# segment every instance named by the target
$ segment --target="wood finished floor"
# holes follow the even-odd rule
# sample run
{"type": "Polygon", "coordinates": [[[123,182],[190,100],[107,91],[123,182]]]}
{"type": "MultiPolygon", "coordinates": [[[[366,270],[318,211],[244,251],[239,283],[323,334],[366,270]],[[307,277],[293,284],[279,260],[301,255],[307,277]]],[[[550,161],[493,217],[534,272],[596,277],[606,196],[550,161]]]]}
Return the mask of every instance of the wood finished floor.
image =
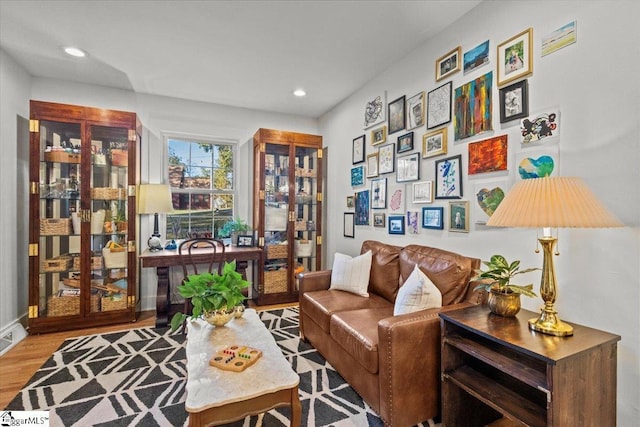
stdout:
{"type": "MultiPolygon", "coordinates": [[[[53,333],[37,335],[29,335],[0,357],[0,408],[5,408],[34,374],[44,363],[60,346],[66,339],[80,336],[118,331],[129,329],[155,326],[155,311],[150,311],[140,312],[136,322],[53,333]]],[[[250,301],[250,306],[259,311],[293,306],[291,304],[283,304],[264,306],[254,306],[250,301]]]]}

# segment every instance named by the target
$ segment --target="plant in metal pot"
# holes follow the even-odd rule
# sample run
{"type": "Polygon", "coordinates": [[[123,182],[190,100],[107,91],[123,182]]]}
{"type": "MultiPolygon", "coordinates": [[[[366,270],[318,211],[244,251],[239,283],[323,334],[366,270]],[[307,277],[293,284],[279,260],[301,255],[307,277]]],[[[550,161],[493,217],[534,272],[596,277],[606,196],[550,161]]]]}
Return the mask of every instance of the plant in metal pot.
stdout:
{"type": "Polygon", "coordinates": [[[250,226],[243,220],[239,217],[236,218],[225,223],[218,231],[218,237],[223,238],[231,237],[231,241],[232,245],[236,245],[237,241],[237,235],[239,234],[248,232],[250,230],[250,226]]]}
{"type": "Polygon", "coordinates": [[[492,312],[507,317],[515,316],[520,309],[520,295],[531,297],[537,296],[533,290],[533,284],[519,285],[510,283],[514,276],[527,273],[538,270],[540,268],[531,268],[520,270],[520,261],[518,260],[509,263],[505,257],[501,255],[493,255],[489,261],[482,261],[487,268],[486,270],[476,270],[476,275],[472,280],[481,282],[475,288],[475,290],[486,290],[489,294],[489,306],[492,312]]]}
{"type": "Polygon", "coordinates": [[[236,271],[236,261],[224,265],[222,274],[212,273],[190,274],[182,285],[177,287],[180,295],[191,300],[192,313],[176,313],[171,320],[171,327],[174,331],[187,320],[192,320],[203,318],[213,325],[220,326],[226,324],[235,314],[246,298],[241,291],[249,286],[249,282],[243,278],[241,274],[236,271]]]}

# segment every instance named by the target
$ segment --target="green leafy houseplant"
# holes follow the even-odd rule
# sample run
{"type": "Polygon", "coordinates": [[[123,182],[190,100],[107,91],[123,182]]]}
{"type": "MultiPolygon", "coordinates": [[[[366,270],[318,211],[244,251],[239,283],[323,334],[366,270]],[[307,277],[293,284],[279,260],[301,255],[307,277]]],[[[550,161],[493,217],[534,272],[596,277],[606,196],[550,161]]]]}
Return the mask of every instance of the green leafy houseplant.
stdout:
{"type": "Polygon", "coordinates": [[[218,231],[218,236],[222,238],[230,237],[233,232],[246,232],[250,230],[249,225],[245,221],[238,217],[234,219],[229,221],[222,226],[218,231]]]}
{"type": "Polygon", "coordinates": [[[472,279],[481,282],[474,290],[484,290],[488,292],[493,291],[506,294],[511,293],[515,293],[531,297],[537,297],[533,289],[533,284],[523,285],[517,285],[511,283],[512,278],[517,275],[539,270],[539,268],[531,268],[520,271],[520,260],[509,263],[504,256],[498,255],[493,255],[489,261],[483,261],[483,263],[488,269],[484,271],[480,270],[476,270],[477,276],[472,279]]]}
{"type": "Polygon", "coordinates": [[[192,309],[192,313],[188,314],[179,312],[174,315],[171,321],[171,327],[174,331],[187,319],[194,320],[214,311],[223,309],[232,310],[246,299],[242,292],[243,289],[249,286],[249,282],[243,279],[241,274],[236,271],[236,261],[229,263],[225,262],[222,274],[212,273],[206,273],[189,275],[182,285],[177,287],[181,296],[191,299],[192,309]]]}

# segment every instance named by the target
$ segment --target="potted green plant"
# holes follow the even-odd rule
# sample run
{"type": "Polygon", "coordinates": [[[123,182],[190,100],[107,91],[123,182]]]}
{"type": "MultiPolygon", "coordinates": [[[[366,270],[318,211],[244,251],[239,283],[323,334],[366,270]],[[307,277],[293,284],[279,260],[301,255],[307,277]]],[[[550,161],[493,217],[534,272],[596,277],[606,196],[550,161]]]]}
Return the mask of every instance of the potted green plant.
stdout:
{"type": "Polygon", "coordinates": [[[484,290],[488,292],[489,296],[488,300],[490,309],[493,313],[507,317],[511,317],[516,315],[520,309],[520,295],[531,297],[537,296],[533,290],[533,284],[523,285],[512,284],[511,281],[514,276],[538,270],[540,268],[531,268],[520,270],[520,261],[518,260],[509,263],[503,255],[493,255],[489,261],[483,261],[483,263],[488,269],[484,271],[480,270],[476,270],[476,276],[471,280],[480,281],[474,290],[484,290]]]}
{"type": "Polygon", "coordinates": [[[246,299],[241,290],[249,286],[249,282],[243,279],[242,275],[236,271],[236,261],[229,263],[225,262],[222,274],[212,273],[205,273],[189,275],[182,285],[177,287],[180,295],[191,300],[192,310],[190,314],[178,312],[173,317],[171,321],[171,330],[176,330],[186,320],[192,320],[203,318],[215,326],[221,326],[227,323],[237,313],[242,314],[243,310],[242,302],[246,299]]]}
{"type": "Polygon", "coordinates": [[[224,238],[231,237],[231,243],[234,247],[237,243],[237,237],[239,234],[248,232],[250,229],[249,225],[243,220],[239,217],[238,217],[225,223],[218,231],[218,237],[224,238]]]}

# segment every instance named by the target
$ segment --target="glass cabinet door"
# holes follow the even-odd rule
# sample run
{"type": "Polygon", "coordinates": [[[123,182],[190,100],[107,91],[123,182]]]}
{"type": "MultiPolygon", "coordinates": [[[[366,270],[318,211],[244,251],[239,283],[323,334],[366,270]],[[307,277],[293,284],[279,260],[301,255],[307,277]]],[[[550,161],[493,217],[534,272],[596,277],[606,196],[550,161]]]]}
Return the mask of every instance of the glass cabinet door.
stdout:
{"type": "Polygon", "coordinates": [[[295,167],[294,173],[295,181],[294,186],[295,196],[294,212],[295,216],[294,235],[294,268],[296,273],[304,271],[316,271],[316,235],[318,212],[318,179],[317,175],[318,161],[318,149],[295,146],[295,167]]]}

